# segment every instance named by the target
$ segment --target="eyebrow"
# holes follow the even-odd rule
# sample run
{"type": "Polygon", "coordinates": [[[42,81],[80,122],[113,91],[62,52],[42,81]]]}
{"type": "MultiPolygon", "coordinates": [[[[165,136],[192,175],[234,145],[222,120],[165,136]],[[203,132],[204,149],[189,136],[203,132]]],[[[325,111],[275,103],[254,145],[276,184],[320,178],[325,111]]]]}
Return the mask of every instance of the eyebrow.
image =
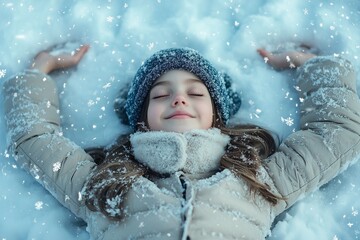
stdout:
{"type": "MultiPolygon", "coordinates": [[[[170,81],[164,80],[162,81],[160,81],[153,84],[151,88],[153,88],[159,85],[170,85],[170,81]]],[[[199,79],[193,78],[189,78],[184,81],[191,82],[197,82],[204,83],[199,79]]]]}

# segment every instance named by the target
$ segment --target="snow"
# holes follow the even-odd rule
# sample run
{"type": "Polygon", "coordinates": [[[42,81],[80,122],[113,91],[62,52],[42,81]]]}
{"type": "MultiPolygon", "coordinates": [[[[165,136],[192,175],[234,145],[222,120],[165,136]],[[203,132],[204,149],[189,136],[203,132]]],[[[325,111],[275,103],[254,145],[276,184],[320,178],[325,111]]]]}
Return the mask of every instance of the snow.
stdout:
{"type": "MultiPolygon", "coordinates": [[[[241,90],[242,106],[233,121],[258,124],[274,131],[282,138],[297,129],[299,125],[297,107],[300,101],[293,83],[294,74],[290,71],[278,72],[270,69],[256,53],[256,47],[266,47],[271,50],[281,49],[290,42],[310,44],[318,49],[322,55],[340,54],[352,61],[357,71],[358,89],[360,89],[359,29],[360,19],[360,3],[356,0],[322,1],[253,0],[250,5],[246,0],[199,1],[151,0],[116,1],[84,0],[75,1],[57,0],[42,1],[28,0],[11,1],[1,0],[0,5],[0,24],[2,31],[0,38],[0,82],[27,67],[35,53],[59,43],[70,42],[90,43],[91,49],[78,67],[56,76],[62,103],[61,111],[64,134],[83,147],[110,144],[118,134],[128,132],[129,128],[121,124],[113,111],[113,102],[119,89],[131,79],[142,62],[154,52],[164,48],[187,46],[198,50],[221,70],[228,72],[232,77],[237,88],[241,90]]],[[[21,169],[7,151],[2,99],[0,109],[0,130],[2,134],[0,148],[0,239],[89,239],[84,223],[64,208],[29,175],[21,169]]],[[[360,193],[359,181],[360,163],[352,166],[326,186],[302,200],[282,216],[274,227],[270,239],[327,239],[356,239],[360,237],[359,211],[360,205],[359,197],[360,193]]]]}

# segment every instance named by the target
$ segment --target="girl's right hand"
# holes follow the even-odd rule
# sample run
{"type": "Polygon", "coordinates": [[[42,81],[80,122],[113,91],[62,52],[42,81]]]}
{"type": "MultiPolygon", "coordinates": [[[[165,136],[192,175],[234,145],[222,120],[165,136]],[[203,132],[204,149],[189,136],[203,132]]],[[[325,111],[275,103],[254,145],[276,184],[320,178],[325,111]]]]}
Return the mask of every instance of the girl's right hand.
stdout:
{"type": "Polygon", "coordinates": [[[80,48],[76,50],[75,54],[67,53],[63,53],[56,56],[52,55],[47,51],[42,51],[36,55],[30,68],[32,69],[36,69],[43,73],[48,74],[53,71],[55,70],[72,67],[77,65],[83,57],[88,50],[89,49],[89,45],[84,45],[80,47],[80,48]]]}
{"type": "Polygon", "coordinates": [[[308,60],[314,57],[316,57],[316,55],[308,52],[292,51],[288,51],[280,53],[272,53],[264,49],[257,49],[258,53],[264,58],[266,63],[272,66],[274,69],[281,70],[300,67],[302,65],[308,60]]]}

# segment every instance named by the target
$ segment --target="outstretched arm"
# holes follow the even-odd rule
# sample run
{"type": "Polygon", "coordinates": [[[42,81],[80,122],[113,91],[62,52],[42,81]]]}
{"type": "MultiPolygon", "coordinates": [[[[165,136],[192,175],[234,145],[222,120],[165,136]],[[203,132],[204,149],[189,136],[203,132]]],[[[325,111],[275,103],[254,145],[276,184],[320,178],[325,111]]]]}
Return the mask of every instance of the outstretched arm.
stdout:
{"type": "Polygon", "coordinates": [[[43,73],[48,74],[55,70],[72,67],[77,65],[81,60],[89,48],[89,45],[84,45],[79,48],[78,48],[74,54],[68,53],[63,53],[59,55],[52,55],[50,52],[46,51],[42,51],[36,55],[30,67],[32,69],[36,69],[43,73]]]}
{"type": "Polygon", "coordinates": [[[7,126],[8,144],[10,149],[19,165],[29,172],[52,193],[53,196],[78,216],[84,218],[86,210],[81,197],[81,192],[88,176],[92,171],[95,165],[92,158],[81,148],[62,135],[60,124],[60,120],[59,101],[55,81],[49,76],[45,74],[57,69],[75,66],[81,59],[89,47],[83,45],[74,55],[68,54],[62,54],[57,56],[53,56],[47,52],[42,52],[35,57],[32,68],[40,71],[26,71],[15,76],[4,83],[3,88],[5,118],[7,126]]]}
{"type": "Polygon", "coordinates": [[[356,75],[352,66],[347,60],[337,57],[316,57],[309,53],[289,52],[277,54],[272,54],[264,50],[258,51],[262,56],[269,57],[268,63],[276,69],[282,69],[290,66],[287,57],[293,60],[295,67],[299,67],[297,71],[298,78],[296,83],[300,90],[299,94],[301,98],[300,109],[301,114],[300,123],[301,129],[287,137],[279,147],[277,152],[264,161],[264,165],[267,170],[276,190],[286,201],[281,201],[274,210],[277,214],[294,204],[298,199],[328,182],[351,163],[359,158],[360,154],[360,101],[356,89],[356,75]]]}
{"type": "Polygon", "coordinates": [[[314,54],[303,51],[304,52],[296,51],[288,51],[280,53],[274,53],[270,52],[265,49],[262,48],[257,50],[260,55],[264,58],[265,62],[271,66],[275,69],[279,70],[291,68],[296,68],[301,66],[307,61],[312,58],[316,57],[316,55],[314,54]]]}

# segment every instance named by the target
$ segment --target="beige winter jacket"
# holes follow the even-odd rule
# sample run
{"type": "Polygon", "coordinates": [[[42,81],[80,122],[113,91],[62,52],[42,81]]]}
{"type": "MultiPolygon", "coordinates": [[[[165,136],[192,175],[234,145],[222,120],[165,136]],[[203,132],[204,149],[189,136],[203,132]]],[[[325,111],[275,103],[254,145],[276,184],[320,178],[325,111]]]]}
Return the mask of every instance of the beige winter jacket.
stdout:
{"type": "MultiPolygon", "coordinates": [[[[61,134],[58,97],[55,84],[50,77],[39,73],[29,72],[20,74],[4,83],[5,108],[8,130],[8,141],[19,164],[31,173],[65,206],[88,223],[88,229],[93,239],[260,239],[264,239],[269,232],[273,218],[292,205],[301,197],[326,183],[360,156],[360,102],[356,92],[355,74],[349,62],[340,58],[326,57],[319,57],[311,60],[298,70],[298,80],[297,85],[301,90],[301,130],[290,135],[279,147],[276,153],[264,161],[264,167],[258,174],[259,179],[269,184],[275,192],[287,199],[272,206],[259,196],[252,198],[244,181],[235,177],[229,170],[214,172],[214,166],[207,168],[200,168],[192,172],[188,169],[196,169],[197,165],[192,165],[199,157],[221,154],[226,143],[226,136],[210,131],[210,135],[198,133],[194,140],[208,143],[213,152],[207,155],[202,155],[203,149],[190,149],[193,136],[182,136],[166,147],[158,157],[179,164],[168,178],[151,179],[139,178],[128,194],[125,206],[129,216],[121,222],[110,222],[100,214],[89,211],[84,205],[81,195],[82,188],[95,166],[92,158],[79,147],[61,134]],[[221,148],[212,149],[211,139],[219,139],[221,148]],[[172,159],[168,153],[177,152],[172,159]]],[[[148,146],[150,154],[155,143],[136,141],[136,135],[132,142],[137,158],[142,159],[147,153],[143,147],[148,146]]],[[[208,157],[211,163],[218,161],[217,157],[208,157]]],[[[145,163],[151,165],[151,161],[144,159],[145,163]]]]}

